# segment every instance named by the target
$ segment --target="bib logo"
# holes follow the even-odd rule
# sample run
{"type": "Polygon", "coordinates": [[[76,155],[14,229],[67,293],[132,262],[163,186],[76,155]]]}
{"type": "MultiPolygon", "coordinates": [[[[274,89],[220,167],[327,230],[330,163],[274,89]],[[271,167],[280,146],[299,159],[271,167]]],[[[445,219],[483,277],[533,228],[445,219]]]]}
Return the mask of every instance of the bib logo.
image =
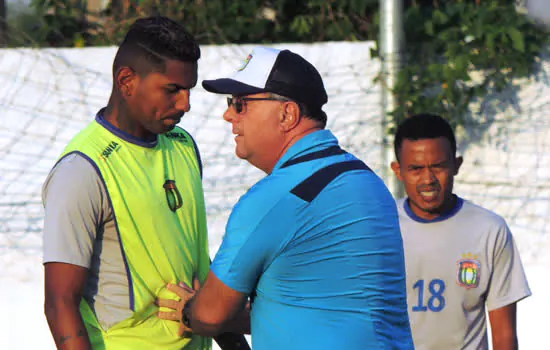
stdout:
{"type": "Polygon", "coordinates": [[[187,138],[186,138],[185,134],[178,132],[168,132],[170,133],[166,133],[165,136],[170,139],[173,139],[177,141],[183,142],[187,142],[187,138]]]}
{"type": "Polygon", "coordinates": [[[107,160],[108,157],[114,152],[118,151],[121,147],[117,142],[113,141],[111,141],[105,149],[101,152],[100,159],[107,160]]]}
{"type": "Polygon", "coordinates": [[[469,254],[463,254],[463,258],[457,262],[458,266],[457,277],[457,283],[461,286],[467,289],[477,288],[479,286],[481,265],[477,259],[477,255],[469,254]]]}
{"type": "Polygon", "coordinates": [[[163,186],[166,196],[168,206],[172,212],[176,212],[177,209],[181,208],[183,204],[183,200],[181,195],[176,185],[175,180],[171,180],[167,179],[163,186]]]}
{"type": "Polygon", "coordinates": [[[245,60],[242,65],[238,70],[239,71],[240,71],[244,70],[249,63],[250,61],[253,57],[252,53],[250,54],[249,54],[245,60]]]}

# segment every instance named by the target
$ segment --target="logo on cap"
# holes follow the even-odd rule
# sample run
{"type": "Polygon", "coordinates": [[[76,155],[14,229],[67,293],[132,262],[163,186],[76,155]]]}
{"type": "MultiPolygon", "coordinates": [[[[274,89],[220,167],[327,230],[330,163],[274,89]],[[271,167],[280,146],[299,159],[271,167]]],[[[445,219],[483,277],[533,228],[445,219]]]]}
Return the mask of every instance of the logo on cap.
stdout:
{"type": "Polygon", "coordinates": [[[251,55],[253,54],[249,54],[245,60],[242,65],[238,70],[239,71],[240,71],[244,70],[249,63],[253,56],[251,55]]]}

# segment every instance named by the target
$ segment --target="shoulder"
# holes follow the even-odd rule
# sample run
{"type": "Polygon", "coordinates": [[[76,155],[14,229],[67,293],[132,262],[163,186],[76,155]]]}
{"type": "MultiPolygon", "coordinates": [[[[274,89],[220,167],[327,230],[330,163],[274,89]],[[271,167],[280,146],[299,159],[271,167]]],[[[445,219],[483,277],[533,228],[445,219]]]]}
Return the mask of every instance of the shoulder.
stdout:
{"type": "MultiPolygon", "coordinates": [[[[301,180],[284,171],[273,173],[272,174],[263,178],[249,189],[239,200],[233,208],[228,223],[228,229],[236,224],[238,226],[245,224],[249,227],[255,226],[265,219],[276,208],[281,209],[280,203],[291,197],[296,197],[290,192],[301,180]]],[[[292,210],[290,206],[285,206],[284,210],[292,210]]]]}
{"type": "Polygon", "coordinates": [[[396,198],[396,202],[395,200],[397,206],[399,210],[403,210],[404,208],[404,203],[406,199],[405,197],[397,199],[396,198]]]}
{"type": "Polygon", "coordinates": [[[466,219],[473,221],[471,223],[488,225],[490,227],[507,227],[506,221],[503,217],[496,213],[488,209],[474,203],[468,200],[464,200],[463,208],[460,213],[461,215],[461,221],[466,219]]]}
{"type": "Polygon", "coordinates": [[[88,157],[81,153],[77,152],[72,152],[61,158],[54,166],[47,177],[42,188],[43,198],[47,197],[51,190],[57,197],[65,194],[69,196],[77,194],[87,194],[91,191],[103,190],[102,180],[95,165],[88,157]]]}
{"type": "Polygon", "coordinates": [[[85,128],[81,130],[74,136],[66,147],[64,152],[65,154],[79,149],[83,147],[87,147],[95,145],[97,141],[103,137],[103,127],[95,121],[91,121],[85,128]]]}
{"type": "MultiPolygon", "coordinates": [[[[279,200],[289,192],[288,186],[285,186],[285,182],[281,181],[281,177],[271,175],[264,178],[255,184],[242,196],[240,198],[233,209],[233,213],[237,213],[241,215],[244,215],[248,213],[257,213],[265,210],[273,206],[279,200]]],[[[251,216],[255,214],[248,214],[251,216]]]]}
{"type": "Polygon", "coordinates": [[[457,218],[460,222],[455,224],[463,228],[469,235],[473,235],[479,237],[485,242],[487,249],[492,250],[498,250],[505,246],[514,240],[511,232],[504,218],[496,213],[488,209],[466,200],[464,200],[464,204],[462,209],[457,218]]]}
{"type": "Polygon", "coordinates": [[[400,220],[404,220],[409,219],[412,221],[405,211],[405,205],[406,197],[402,198],[400,198],[395,200],[396,205],[398,213],[400,220]]]}
{"type": "Polygon", "coordinates": [[[46,183],[47,183],[55,177],[64,179],[70,182],[86,182],[87,180],[99,178],[99,174],[95,164],[94,164],[92,160],[82,153],[78,152],[71,152],[59,159],[50,172],[47,178],[46,183]],[[78,181],[74,180],[78,179],[78,181]]]}

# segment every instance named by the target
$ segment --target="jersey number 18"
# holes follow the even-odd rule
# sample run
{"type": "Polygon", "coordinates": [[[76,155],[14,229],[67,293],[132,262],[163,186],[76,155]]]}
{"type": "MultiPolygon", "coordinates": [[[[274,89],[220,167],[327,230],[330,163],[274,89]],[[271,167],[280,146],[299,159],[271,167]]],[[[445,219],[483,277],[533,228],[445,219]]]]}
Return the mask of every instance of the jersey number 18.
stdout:
{"type": "Polygon", "coordinates": [[[425,284],[425,280],[420,279],[413,285],[413,289],[418,289],[418,304],[412,307],[412,312],[427,312],[425,311],[439,312],[443,310],[445,306],[445,299],[443,294],[445,290],[445,284],[443,280],[439,279],[432,279],[428,284],[427,292],[429,292],[430,296],[428,299],[427,306],[424,302],[425,284]]]}

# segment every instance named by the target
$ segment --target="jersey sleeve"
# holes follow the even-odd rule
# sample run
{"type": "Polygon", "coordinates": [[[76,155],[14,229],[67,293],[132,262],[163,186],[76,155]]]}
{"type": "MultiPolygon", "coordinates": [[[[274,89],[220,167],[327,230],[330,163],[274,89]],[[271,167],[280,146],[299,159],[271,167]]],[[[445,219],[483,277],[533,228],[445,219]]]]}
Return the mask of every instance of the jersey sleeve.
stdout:
{"type": "Polygon", "coordinates": [[[224,238],[211,266],[211,270],[224,284],[237,291],[250,295],[254,290],[261,275],[271,263],[285,241],[289,231],[287,221],[279,219],[285,217],[285,205],[280,203],[270,208],[265,205],[257,195],[254,200],[245,195],[234,208],[228,221],[224,238]]]}
{"type": "Polygon", "coordinates": [[[59,161],[49,174],[42,188],[42,200],[45,211],[43,234],[43,262],[62,262],[89,268],[91,261],[95,239],[104,219],[108,216],[108,203],[105,188],[99,175],[92,164],[88,160],[78,153],[72,153],[59,161]]]}
{"type": "Polygon", "coordinates": [[[531,293],[521,261],[520,256],[512,235],[506,223],[502,222],[498,230],[493,253],[494,258],[493,269],[488,293],[486,301],[488,311],[490,311],[507,306],[531,295],[531,293]]]}

